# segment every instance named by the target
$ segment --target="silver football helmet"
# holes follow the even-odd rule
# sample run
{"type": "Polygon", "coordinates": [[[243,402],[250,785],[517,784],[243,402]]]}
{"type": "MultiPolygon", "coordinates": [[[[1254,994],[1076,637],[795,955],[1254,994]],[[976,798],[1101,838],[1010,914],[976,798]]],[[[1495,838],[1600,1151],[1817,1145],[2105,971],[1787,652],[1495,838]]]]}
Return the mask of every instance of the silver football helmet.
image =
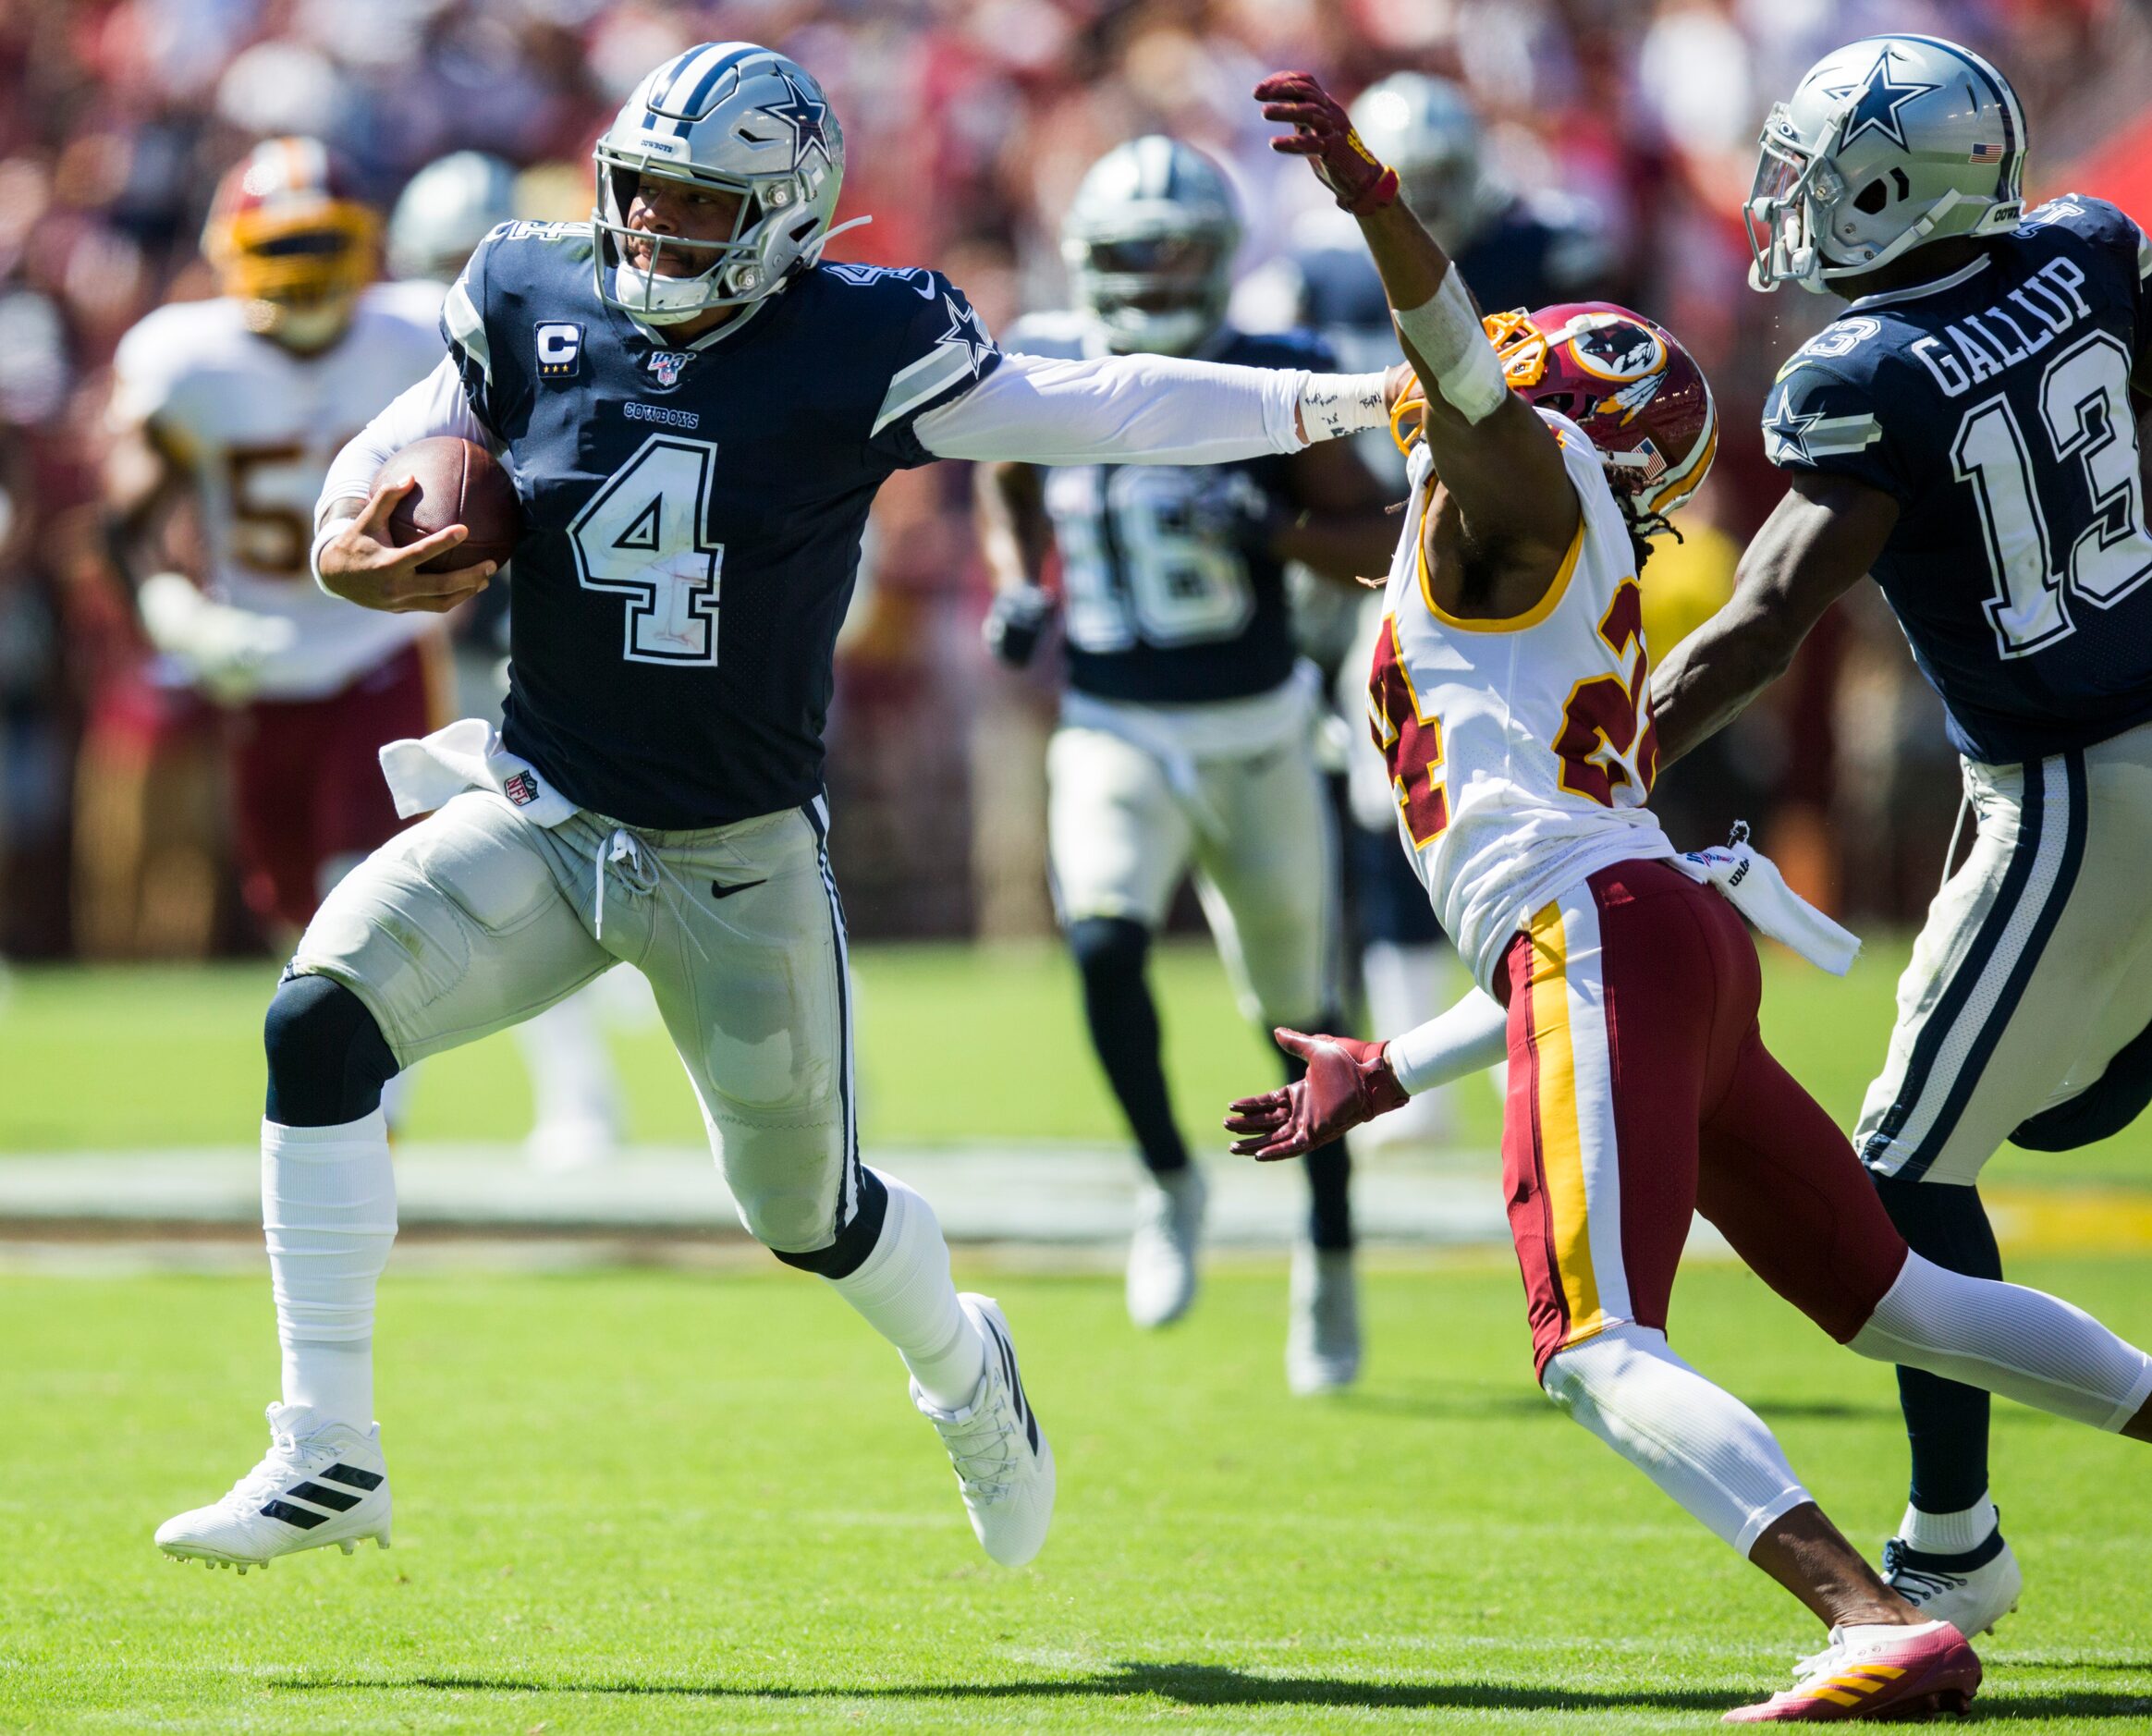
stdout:
{"type": "Polygon", "coordinates": [[[1396,169],[1404,201],[1447,252],[1467,246],[1484,225],[1493,200],[1482,172],[1483,140],[1478,114],[1462,89],[1447,79],[1402,71],[1370,85],[1350,106],[1353,128],[1374,156],[1396,169]]]}
{"type": "Polygon", "coordinates": [[[396,278],[453,282],[480,242],[496,226],[516,218],[516,171],[502,158],[467,149],[436,159],[421,169],[407,185],[396,202],[388,226],[387,247],[389,268],[396,278]]]}
{"type": "Polygon", "coordinates": [[[598,202],[593,214],[597,296],[651,325],[672,324],[715,308],[747,305],[777,292],[794,274],[813,264],[829,237],[843,175],[844,145],[838,123],[819,83],[789,57],[756,44],[732,42],[698,45],[664,63],[639,84],[595,146],[598,202]],[[728,238],[695,242],[631,229],[628,221],[638,182],[645,175],[740,195],[740,210],[728,238]],[[647,270],[631,265],[623,248],[630,238],[655,242],[647,270]],[[664,266],[681,260],[692,269],[670,275],[664,266]]]}
{"type": "Polygon", "coordinates": [[[1204,153],[1172,139],[1152,134],[1115,147],[1085,173],[1063,223],[1061,246],[1076,304],[1100,323],[1114,351],[1185,355],[1202,345],[1223,323],[1231,285],[1231,266],[1242,234],[1237,201],[1222,171],[1204,153]]]}
{"type": "Polygon", "coordinates": [[[1744,214],[1754,259],[1751,284],[1767,292],[1790,280],[1820,294],[1834,279],[1866,275],[1931,240],[2005,232],[2020,222],[2026,130],[2022,105],[2006,79],[1985,59],[1962,46],[1927,36],[1892,35],[1865,38],[1828,55],[1804,77],[1790,102],[1774,105],[1762,130],[1757,176],[1744,214]]]}

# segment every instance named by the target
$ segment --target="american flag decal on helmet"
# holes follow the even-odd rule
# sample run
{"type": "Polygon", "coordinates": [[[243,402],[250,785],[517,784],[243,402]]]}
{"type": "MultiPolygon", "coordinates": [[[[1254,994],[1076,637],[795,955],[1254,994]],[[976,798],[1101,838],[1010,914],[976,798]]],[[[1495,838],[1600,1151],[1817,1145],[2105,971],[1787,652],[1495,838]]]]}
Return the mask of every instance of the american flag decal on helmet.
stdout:
{"type": "Polygon", "coordinates": [[[2000,162],[2005,153],[2005,147],[2001,142],[1977,141],[1971,145],[1967,159],[1970,164],[1981,164],[2000,162]]]}

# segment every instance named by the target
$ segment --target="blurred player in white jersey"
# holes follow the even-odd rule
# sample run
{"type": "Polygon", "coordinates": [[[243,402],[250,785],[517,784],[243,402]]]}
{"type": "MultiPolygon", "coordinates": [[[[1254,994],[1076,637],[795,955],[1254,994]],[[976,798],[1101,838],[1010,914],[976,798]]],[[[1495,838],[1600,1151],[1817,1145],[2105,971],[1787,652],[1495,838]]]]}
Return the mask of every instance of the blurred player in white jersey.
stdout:
{"type": "MultiPolygon", "coordinates": [[[[1148,947],[1190,867],[1245,1013],[1262,1028],[1298,1021],[1286,1009],[1333,1009],[1339,865],[1327,791],[1313,755],[1314,668],[1295,664],[1283,564],[1302,559],[1343,585],[1386,564],[1392,537],[1382,489],[1345,441],[1217,467],[994,464],[978,472],[983,540],[999,589],[986,625],[990,648],[1012,666],[1027,662],[1055,604],[1039,583],[1048,548],[1059,549],[1068,689],[1048,755],[1050,854],[1057,902],[1082,979],[1090,1035],[1147,1169],[1128,1268],[1127,1306],[1139,1326],[1177,1320],[1192,1301],[1205,1185],[1176,1127],[1161,1063],[1159,1023],[1144,976],[1148,947]]],[[[1331,351],[1305,331],[1251,337],[1224,317],[1241,224],[1224,173],[1192,146],[1155,134],[1116,147],[1086,173],[1063,227],[1077,308],[1026,316],[1003,339],[1009,352],[1059,358],[1153,352],[1263,367],[1333,367],[1331,351]]],[[[1360,1363],[1346,1149],[1341,1143],[1307,1155],[1311,1213],[1295,1255],[1286,1365],[1293,1389],[1306,1393],[1350,1385],[1360,1363]]]]}
{"type": "Polygon", "coordinates": [[[334,881],[400,826],[374,758],[379,744],[429,728],[446,707],[446,660],[437,624],[426,616],[361,612],[320,591],[308,570],[312,509],[335,453],[390,394],[425,376],[438,356],[434,324],[375,282],[378,223],[318,141],[280,137],[258,144],[220,185],[202,243],[224,293],[157,309],[124,336],[116,357],[106,490],[113,556],[134,583],[146,631],[172,674],[229,708],[235,836],[247,906],[281,944],[295,938],[334,881]],[[203,568],[196,578],[159,569],[158,537],[168,511],[190,495],[199,516],[203,568]]]}
{"type": "MultiPolygon", "coordinates": [[[[595,984],[514,1028],[532,1089],[534,1117],[524,1148],[532,1165],[545,1170],[566,1170],[605,1161],[617,1152],[623,1138],[621,1095],[597,1012],[602,990],[595,984]]],[[[386,243],[392,292],[407,299],[413,315],[434,328],[448,289],[484,238],[497,226],[527,214],[517,207],[517,174],[511,165],[489,153],[468,150],[443,156],[423,166],[403,189],[391,213],[386,243]]],[[[451,617],[459,715],[489,715],[497,727],[504,695],[512,568],[451,617]]],[[[629,974],[604,979],[607,986],[629,974]]]]}

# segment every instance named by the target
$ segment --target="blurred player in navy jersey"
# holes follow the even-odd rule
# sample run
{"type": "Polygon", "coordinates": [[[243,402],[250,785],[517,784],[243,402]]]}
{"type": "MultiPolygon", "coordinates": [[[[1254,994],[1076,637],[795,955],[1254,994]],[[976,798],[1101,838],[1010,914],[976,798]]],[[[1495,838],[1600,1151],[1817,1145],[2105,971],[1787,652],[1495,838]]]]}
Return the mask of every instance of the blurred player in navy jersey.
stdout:
{"type": "MultiPolygon", "coordinates": [[[[2001,1262],[1975,1183],[1999,1144],[2067,1150],[2118,1131],[2152,1098],[2152,555],[2137,427],[2152,376],[2152,245],[2113,205],[2071,193],[2024,211],[2024,115],[2006,79],[1975,53],[1931,37],[1892,35],[1856,42],[1820,61],[1767,119],[1749,214],[1758,287],[1791,281],[1852,304],[1781,368],[1764,413],[1766,447],[1790,489],[1744,556],[1733,602],[1666,659],[1652,690],[1665,758],[1686,752],[1776,679],[1829,604],[1872,572],[1944,709],[1977,827],[1971,853],[1938,893],[1899,988],[1897,1025],[1854,1137],[1897,1226],[1915,1251],[1961,1273],[1999,1278],[2001,1262]]],[[[1900,1388],[1913,1449],[1911,1498],[1885,1573],[1908,1599],[1974,1635],[2014,1608],[2022,1579],[1987,1487],[1987,1392],[1901,1367],[1900,1388]]]]}
{"type": "MultiPolygon", "coordinates": [[[[1350,107],[1354,127],[1370,150],[1398,171],[1403,199],[1452,258],[1485,312],[1527,309],[1614,294],[1608,248],[1592,211],[1579,202],[1545,195],[1526,198],[1498,185],[1484,167],[1485,138],[1472,101],[1459,86],[1443,78],[1405,71],[1370,85],[1350,107]]],[[[1383,616],[1379,593],[1346,599],[1315,598],[1305,617],[1311,627],[1327,611],[1350,607],[1351,618],[1337,624],[1339,708],[1345,718],[1351,825],[1344,832],[1352,927],[1371,1026],[1404,1030],[1426,1021],[1448,998],[1447,946],[1424,892],[1394,846],[1394,802],[1387,770],[1359,724],[1357,707],[1383,616]]],[[[1354,227],[1322,211],[1312,221],[1318,233],[1254,276],[1234,303],[1266,325],[1282,319],[1321,334],[1347,368],[1388,367],[1401,355],[1381,281],[1354,227]]],[[[1450,1129],[1446,1089],[1425,1093],[1360,1136],[1366,1145],[1440,1143],[1450,1129]]],[[[1400,497],[1404,491],[1403,461],[1385,431],[1356,442],[1369,467],[1400,497]]]]}
{"type": "MultiPolygon", "coordinates": [[[[1283,563],[1301,559],[1343,583],[1384,568],[1393,538],[1382,487],[1343,442],[1215,468],[993,465],[979,471],[982,532],[998,590],[985,626],[989,646],[1012,666],[1027,663],[1057,603],[1039,584],[1048,546],[1058,550],[1069,687],[1048,756],[1050,861],[1058,908],[1081,973],[1090,1036],[1146,1166],[1126,1282],[1131,1318],[1147,1327],[1177,1320],[1192,1302],[1206,1186],[1176,1126],[1161,1063],[1159,1022],[1145,977],[1148,948],[1190,867],[1246,1015],[1266,1029],[1334,1014],[1338,860],[1327,794],[1314,758],[1314,669],[1295,666],[1283,563]]],[[[1310,333],[1244,336],[1225,317],[1241,221],[1224,174],[1194,148],[1155,134],[1116,147],[1086,174],[1062,228],[1076,308],[1024,317],[1003,336],[1007,352],[1068,359],[1149,352],[1259,366],[1331,368],[1331,350],[1310,333]]],[[[1340,1141],[1307,1155],[1312,1213],[1295,1255],[1287,1376],[1297,1392],[1349,1385],[1360,1363],[1346,1146],[1340,1141]]]]}
{"type": "Polygon", "coordinates": [[[941,458],[1207,463],[1292,451],[1386,420],[1388,381],[1138,356],[1063,362],[1003,355],[959,288],[934,271],[822,263],[843,177],[844,137],[821,86],[795,61],[749,43],[691,48],[643,79],[596,145],[597,205],[588,224],[507,224],[480,247],[443,305],[446,357],[337,455],[318,507],[314,569],[354,622],[451,609],[487,583],[491,562],[421,571],[464,538],[459,525],[396,547],[385,523],[411,481],[379,471],[416,439],[455,435],[495,451],[519,497],[509,689],[499,732],[472,718],[384,755],[401,808],[433,812],[341,883],[304,935],[267,1014],[263,1201],[285,1367],[269,1453],[220,1500],[168,1520],[156,1540],[172,1554],[249,1567],[297,1550],[387,1537],[393,1516],[372,1389],[373,1295],[396,1230],[394,1181],[378,1106],[382,1082],[416,1060],[532,1017],[623,961],[645,975],[702,1105],[726,1181],[748,1229],[787,1264],[820,1276],[901,1353],[914,1400],[948,1449],[974,1532],[995,1560],[1018,1566],[1044,1544],[1056,1490],[1052,1449],[1027,1399],[1008,1323],[991,1298],[956,1292],[938,1221],[923,1197],[861,1161],[844,924],[829,855],[821,766],[834,654],[874,491],[891,473],[941,458]]]}

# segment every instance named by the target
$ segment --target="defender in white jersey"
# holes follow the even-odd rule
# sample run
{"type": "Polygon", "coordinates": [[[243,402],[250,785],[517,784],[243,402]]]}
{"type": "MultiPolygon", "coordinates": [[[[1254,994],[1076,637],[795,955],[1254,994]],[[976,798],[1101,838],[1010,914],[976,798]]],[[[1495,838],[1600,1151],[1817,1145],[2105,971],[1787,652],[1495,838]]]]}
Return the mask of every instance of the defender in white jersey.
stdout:
{"type": "Polygon", "coordinates": [[[144,626],[171,672],[229,708],[237,832],[246,900],[260,919],[297,934],[334,879],[398,828],[373,756],[383,741],[425,730],[439,707],[438,624],[426,616],[359,611],[313,585],[308,565],[312,510],[334,455],[390,396],[427,375],[438,359],[439,337],[408,295],[373,283],[376,219],[344,189],[340,171],[317,141],[276,138],[257,146],[225,179],[203,244],[226,293],[156,309],[125,336],[116,352],[111,417],[116,437],[107,474],[116,559],[134,577],[144,626]],[[167,507],[188,495],[197,503],[204,550],[200,581],[155,568],[154,536],[167,507]]]}
{"type": "MultiPolygon", "coordinates": [[[[1627,310],[1585,303],[1481,321],[1456,273],[1313,78],[1290,73],[1257,87],[1268,117],[1297,128],[1278,148],[1310,156],[1369,241],[1424,403],[1412,458],[1413,497],[1386,594],[1388,619],[1371,674],[1371,719],[1392,772],[1405,847],[1495,1007],[1510,1064],[1504,1192],[1527,1293],[1537,1374],[1549,1397],[1796,1596],[1832,1631],[1792,1690],[1729,1716],[1741,1722],[1902,1715],[1967,1702],[1981,1670],[1963,1637],[1884,1584],[1817,1508],[1759,1418],[1671,1352],[1665,1333],[1672,1278],[1692,1214],[1700,1211],[1773,1288],[1857,1352],[1951,1374],[2098,1426],[2152,1439],[2152,1360],[2053,1298],[1942,1270],[1905,1249],[1842,1134],[1764,1048],[1756,1023],[1760,980],[1754,944],[1701,858],[1677,858],[1645,806],[1655,760],[1638,576],[1648,535],[1701,480],[1713,456],[1714,417],[1701,373],[1666,332],[1627,310]]],[[[1310,1070],[1296,1085],[1236,1103],[1228,1121],[1246,1155],[1284,1158],[1398,1106],[1427,1082],[1421,1032],[1387,1045],[1278,1033],[1310,1070]]],[[[1735,897],[1776,876],[1745,855],[1724,876],[1735,897]]],[[[1779,888],[1758,920],[1823,923],[1779,888]]]]}

